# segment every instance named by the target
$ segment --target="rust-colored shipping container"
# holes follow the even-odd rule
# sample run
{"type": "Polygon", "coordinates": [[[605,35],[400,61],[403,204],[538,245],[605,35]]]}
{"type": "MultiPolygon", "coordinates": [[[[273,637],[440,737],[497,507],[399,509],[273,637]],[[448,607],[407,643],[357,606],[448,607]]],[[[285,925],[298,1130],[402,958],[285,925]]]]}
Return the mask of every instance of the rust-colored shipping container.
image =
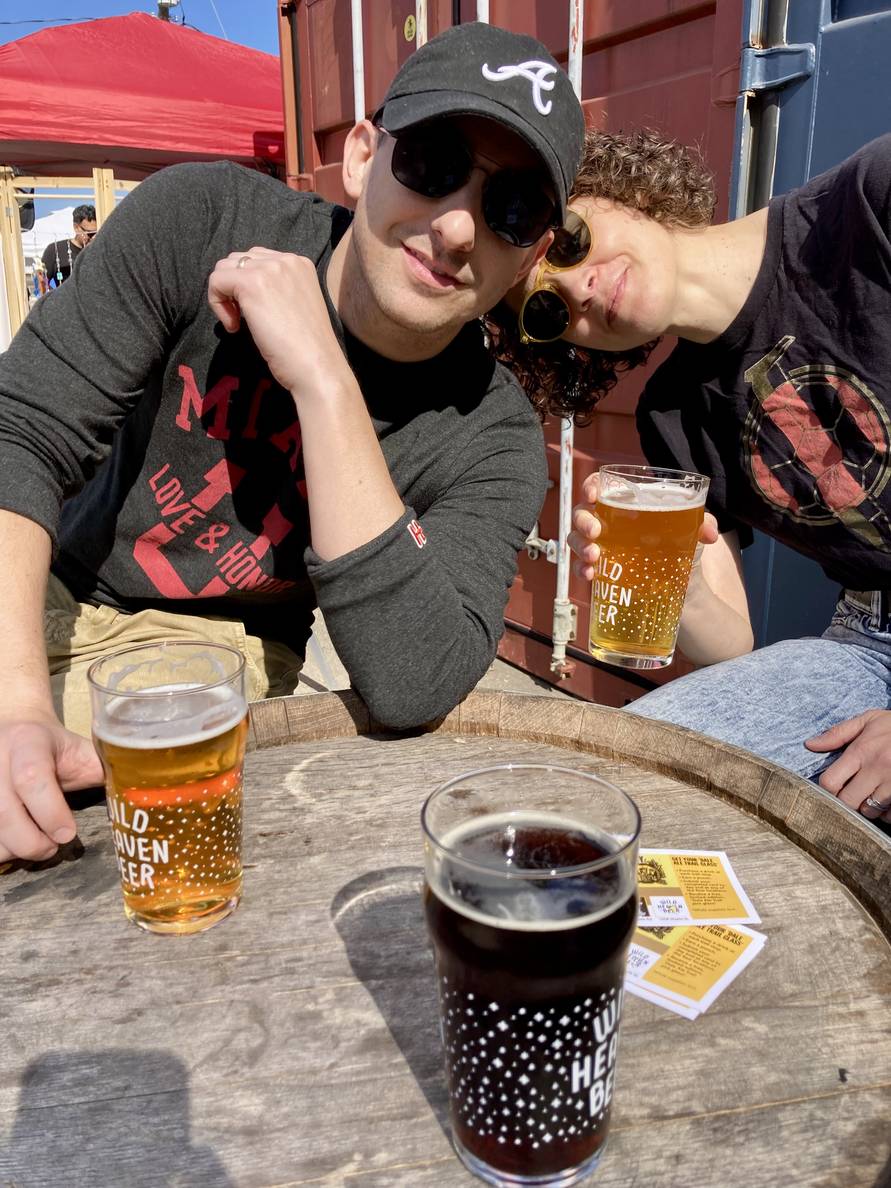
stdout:
{"type": "MultiPolygon", "coordinates": [[[[696,145],[715,174],[719,219],[727,218],[744,0],[587,0],[583,12],[582,100],[588,124],[611,130],[650,126],[686,144],[696,145]]],[[[364,0],[361,28],[364,52],[364,103],[355,102],[351,6],[342,0],[285,0],[280,9],[285,87],[289,184],[312,189],[333,201],[344,201],[339,169],[344,138],[358,111],[373,113],[396,70],[417,45],[419,12],[426,8],[428,38],[457,22],[476,19],[478,5],[470,0],[431,0],[423,7],[414,0],[364,0]]],[[[589,587],[573,577],[569,593],[578,613],[578,640],[567,649],[570,662],[562,678],[551,672],[551,637],[556,566],[531,549],[522,554],[506,614],[507,630],[499,650],[502,657],[573,693],[608,705],[623,705],[659,682],[690,669],[681,656],[667,669],[646,676],[622,672],[594,662],[586,653],[589,587]]],[[[654,353],[649,366],[626,377],[600,406],[591,426],[576,430],[574,446],[574,502],[584,476],[605,461],[638,461],[642,457],[634,423],[634,407],[647,376],[674,345],[667,339],[654,353]]],[[[490,0],[490,22],[538,37],[564,66],[567,62],[571,4],[562,0],[490,0]]],[[[560,469],[560,423],[550,421],[545,428],[552,485],[539,522],[540,538],[558,538],[557,497],[560,469]]]]}

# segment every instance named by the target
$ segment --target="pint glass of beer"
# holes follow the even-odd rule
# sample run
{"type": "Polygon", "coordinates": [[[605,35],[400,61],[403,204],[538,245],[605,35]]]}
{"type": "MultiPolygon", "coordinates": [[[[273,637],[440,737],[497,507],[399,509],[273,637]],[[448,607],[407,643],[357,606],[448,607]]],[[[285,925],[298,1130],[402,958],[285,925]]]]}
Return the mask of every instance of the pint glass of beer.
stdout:
{"type": "Polygon", "coordinates": [[[618,788],[589,773],[545,765],[509,764],[468,773],[442,786],[429,797],[421,813],[425,850],[425,911],[436,963],[454,1146],[467,1168],[491,1184],[569,1187],[592,1173],[604,1150],[613,1093],[626,954],[636,919],[636,865],[640,818],[634,803],[618,788]]]}
{"type": "Polygon", "coordinates": [[[701,475],[675,470],[633,465],[611,465],[600,468],[596,513],[601,523],[600,550],[592,591],[589,650],[596,659],[627,668],[648,669],[666,666],[672,662],[691,567],[703,517],[709,479],[701,475]]]}
{"type": "Polygon", "coordinates": [[[233,648],[201,642],[169,642],[129,648],[95,662],[89,670],[95,744],[105,769],[107,806],[122,883],[125,915],[141,928],[156,933],[186,934],[205,930],[235,910],[242,892],[242,775],[247,727],[243,656],[233,648]]]}

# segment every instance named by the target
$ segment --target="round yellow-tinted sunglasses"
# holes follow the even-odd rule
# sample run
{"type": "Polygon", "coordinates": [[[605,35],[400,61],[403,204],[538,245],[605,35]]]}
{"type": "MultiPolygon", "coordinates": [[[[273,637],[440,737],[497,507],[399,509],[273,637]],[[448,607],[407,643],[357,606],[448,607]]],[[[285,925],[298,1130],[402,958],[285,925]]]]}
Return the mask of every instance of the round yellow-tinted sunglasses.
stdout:
{"type": "Polygon", "coordinates": [[[568,211],[563,225],[556,231],[554,239],[538,269],[535,284],[523,301],[518,318],[521,343],[548,343],[559,338],[569,326],[572,317],[569,305],[553,285],[548,285],[544,279],[547,272],[567,271],[584,263],[590,254],[593,244],[593,232],[584,217],[573,211],[568,211]]]}

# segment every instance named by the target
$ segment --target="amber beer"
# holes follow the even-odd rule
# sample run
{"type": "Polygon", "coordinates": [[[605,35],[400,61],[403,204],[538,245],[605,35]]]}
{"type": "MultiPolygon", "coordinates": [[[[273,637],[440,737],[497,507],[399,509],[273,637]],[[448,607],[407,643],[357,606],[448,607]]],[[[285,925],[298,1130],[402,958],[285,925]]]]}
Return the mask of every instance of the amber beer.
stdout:
{"type": "Polygon", "coordinates": [[[125,914],[135,923],[148,931],[183,934],[204,930],[230,914],[238,904],[242,888],[242,774],[247,728],[247,710],[243,687],[243,659],[232,649],[185,643],[130,649],[91,667],[94,719],[94,740],[105,770],[107,806],[123,893],[125,914]]]}
{"type": "Polygon", "coordinates": [[[471,773],[430,798],[424,810],[428,835],[425,910],[436,961],[454,1144],[459,1155],[472,1171],[493,1183],[569,1186],[586,1178],[598,1163],[606,1140],[614,1088],[626,955],[636,918],[636,810],[623,793],[609,785],[605,798],[621,798],[609,811],[627,814],[620,832],[599,826],[591,809],[602,789],[585,787],[588,803],[572,804],[575,786],[597,777],[529,764],[471,773]],[[468,792],[472,803],[481,784],[503,783],[517,809],[479,813],[482,803],[471,804],[466,819],[453,825],[434,803],[435,796],[468,792]],[[544,785],[558,791],[543,812],[532,807],[544,785]],[[561,788],[569,812],[554,811],[561,788]],[[432,833],[443,823],[447,830],[437,842],[432,833]]]}
{"type": "Polygon", "coordinates": [[[708,479],[697,474],[639,466],[601,467],[596,512],[601,524],[600,553],[593,582],[590,627],[590,651],[597,659],[627,668],[662,668],[672,661],[691,567],[703,519],[708,479]]]}

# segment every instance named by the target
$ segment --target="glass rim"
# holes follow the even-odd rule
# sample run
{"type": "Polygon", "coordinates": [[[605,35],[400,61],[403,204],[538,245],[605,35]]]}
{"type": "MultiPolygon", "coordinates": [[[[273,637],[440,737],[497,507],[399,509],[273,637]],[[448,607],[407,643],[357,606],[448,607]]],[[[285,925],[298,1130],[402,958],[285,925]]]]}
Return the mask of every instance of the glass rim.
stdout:
{"type": "Polygon", "coordinates": [[[555,764],[535,763],[502,763],[471,770],[451,779],[434,789],[425,799],[421,809],[421,825],[423,834],[439,853],[469,869],[511,880],[521,879],[528,881],[533,878],[538,881],[571,877],[594,872],[624,858],[629,850],[638,843],[641,827],[641,814],[634,800],[622,789],[597,774],[555,764]],[[634,824],[628,840],[615,851],[593,861],[549,870],[540,870],[525,867],[508,870],[476,861],[455,853],[443,844],[434,834],[428,820],[429,810],[435,798],[471,778],[490,773],[515,771],[558,772],[598,783],[617,793],[632,811],[634,824]]]}
{"type": "Polygon", "coordinates": [[[598,467],[598,473],[614,474],[623,477],[655,481],[693,479],[709,483],[710,477],[694,471],[664,467],[651,466],[644,464],[606,463],[598,467]]]}
{"type": "Polygon", "coordinates": [[[245,657],[240,651],[230,645],[198,640],[169,640],[158,643],[145,643],[124,648],[96,660],[88,667],[87,678],[89,686],[101,693],[115,696],[132,698],[139,697],[157,699],[174,696],[182,697],[189,694],[203,692],[227,684],[244,673],[245,665],[245,657]],[[227,676],[186,689],[146,690],[121,690],[102,683],[97,678],[95,673],[102,665],[110,660],[129,656],[135,653],[176,647],[201,648],[227,652],[236,657],[238,661],[237,667],[227,676]]]}

